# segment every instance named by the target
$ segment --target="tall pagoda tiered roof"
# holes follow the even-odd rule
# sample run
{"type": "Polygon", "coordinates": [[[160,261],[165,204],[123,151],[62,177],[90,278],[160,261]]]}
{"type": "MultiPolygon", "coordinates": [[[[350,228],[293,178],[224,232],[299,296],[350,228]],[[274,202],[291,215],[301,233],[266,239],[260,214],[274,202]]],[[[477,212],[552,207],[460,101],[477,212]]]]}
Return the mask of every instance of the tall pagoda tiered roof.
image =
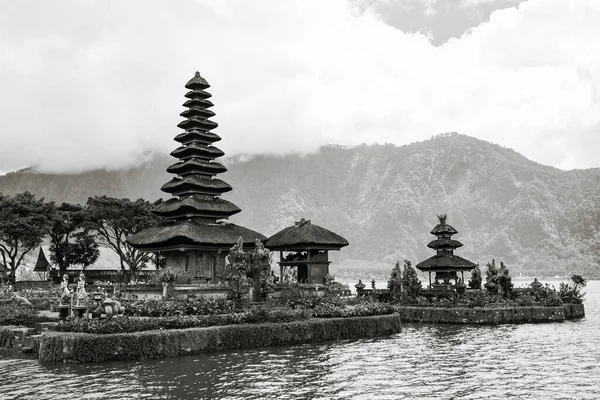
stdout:
{"type": "Polygon", "coordinates": [[[438,215],[439,223],[430,233],[438,237],[426,246],[435,250],[437,254],[417,264],[416,268],[422,271],[435,271],[458,270],[470,270],[475,268],[476,264],[459,256],[453,254],[455,249],[464,245],[459,241],[452,239],[452,235],[459,233],[454,227],[446,223],[447,217],[446,213],[438,215]]]}
{"type": "Polygon", "coordinates": [[[261,234],[237,225],[220,221],[240,212],[240,208],[228,201],[220,198],[221,194],[233,190],[230,185],[216,176],[228,170],[215,159],[224,155],[223,151],[213,145],[222,139],[216,134],[210,131],[219,125],[209,119],[216,114],[208,109],[214,105],[208,100],[212,95],[205,90],[211,86],[197,71],[195,75],[185,86],[189,91],[185,94],[186,100],[183,106],[188,108],[180,114],[185,119],[177,125],[186,131],[179,134],[174,139],[182,145],[170,153],[178,161],[168,167],[167,172],[175,175],[171,180],[163,185],[161,190],[174,196],[157,207],[153,212],[167,219],[165,223],[145,230],[128,238],[128,242],[135,247],[150,251],[173,249],[178,247],[187,248],[225,247],[234,244],[241,235],[244,243],[253,244],[256,239],[263,240],[267,238],[261,234]]]}

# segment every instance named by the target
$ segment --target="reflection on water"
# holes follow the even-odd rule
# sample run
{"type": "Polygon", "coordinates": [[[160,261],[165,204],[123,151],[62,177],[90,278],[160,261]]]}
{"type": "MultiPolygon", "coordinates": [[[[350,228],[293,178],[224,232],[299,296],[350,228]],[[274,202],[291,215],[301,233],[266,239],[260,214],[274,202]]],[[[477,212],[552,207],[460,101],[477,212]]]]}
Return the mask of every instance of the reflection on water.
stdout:
{"type": "Polygon", "coordinates": [[[242,351],[219,352],[206,355],[144,362],[68,365],[40,365],[37,361],[0,359],[0,399],[53,399],[57,398],[122,399],[146,398],[153,399],[205,398],[214,399],[276,399],[317,398],[321,399],[362,398],[400,399],[404,398],[475,399],[513,398],[518,399],[600,399],[600,282],[591,282],[587,288],[586,307],[587,318],[580,321],[531,325],[510,325],[482,327],[406,324],[402,333],[384,338],[242,351]]]}

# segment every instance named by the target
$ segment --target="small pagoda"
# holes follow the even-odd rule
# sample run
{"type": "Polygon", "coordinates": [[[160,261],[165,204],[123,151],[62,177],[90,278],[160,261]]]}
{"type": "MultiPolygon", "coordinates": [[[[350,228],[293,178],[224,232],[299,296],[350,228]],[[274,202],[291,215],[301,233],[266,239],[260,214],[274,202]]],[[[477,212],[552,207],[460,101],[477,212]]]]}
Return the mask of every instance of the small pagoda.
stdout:
{"type": "Polygon", "coordinates": [[[416,268],[424,272],[429,272],[429,288],[433,289],[438,288],[446,288],[458,284],[458,272],[460,272],[460,279],[464,283],[464,271],[470,271],[476,267],[476,264],[454,254],[454,250],[464,245],[456,240],[452,239],[452,235],[456,234],[459,232],[450,225],[446,223],[447,218],[446,214],[438,214],[439,224],[430,232],[438,238],[430,242],[427,246],[436,251],[436,255],[425,260],[417,264],[416,268]],[[432,284],[432,272],[435,272],[435,278],[432,284]]]}
{"type": "Polygon", "coordinates": [[[244,246],[253,248],[256,240],[265,241],[265,236],[247,228],[230,223],[221,221],[241,211],[235,204],[220,198],[221,194],[232,190],[231,186],[215,176],[228,170],[220,163],[213,160],[225,154],[212,144],[222,139],[212,131],[218,124],[209,119],[216,114],[208,109],[214,105],[209,99],[212,95],[205,90],[211,86],[197,71],[194,77],[184,86],[189,90],[185,95],[187,101],[182,105],[188,109],[179,114],[186,119],[177,125],[185,131],[174,138],[181,145],[170,154],[178,160],[166,170],[176,176],[162,186],[161,190],[174,196],[154,209],[155,213],[165,218],[166,222],[154,227],[149,228],[131,236],[127,240],[132,246],[143,251],[159,253],[166,258],[166,266],[174,270],[178,277],[184,276],[197,282],[217,280],[223,277],[226,256],[229,250],[241,236],[244,246]]]}
{"type": "Polygon", "coordinates": [[[349,244],[346,239],[335,233],[312,223],[303,218],[292,226],[285,228],[271,236],[265,243],[265,247],[272,251],[280,251],[280,278],[282,283],[286,281],[311,284],[324,284],[333,278],[329,274],[329,267],[328,250],[338,250],[349,244]]]}

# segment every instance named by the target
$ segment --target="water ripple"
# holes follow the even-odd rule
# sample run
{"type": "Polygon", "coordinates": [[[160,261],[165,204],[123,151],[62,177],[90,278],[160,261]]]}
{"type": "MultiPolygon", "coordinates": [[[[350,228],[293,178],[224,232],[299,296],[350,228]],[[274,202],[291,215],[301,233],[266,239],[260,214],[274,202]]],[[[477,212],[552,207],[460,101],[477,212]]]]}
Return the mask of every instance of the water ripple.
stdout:
{"type": "Polygon", "coordinates": [[[31,359],[0,359],[0,399],[181,399],[311,399],[415,399],[600,399],[600,282],[591,282],[587,291],[586,310],[587,318],[580,321],[532,325],[513,325],[482,327],[405,324],[402,333],[384,338],[240,351],[231,351],[172,359],[141,362],[67,365],[42,365],[31,359]]]}

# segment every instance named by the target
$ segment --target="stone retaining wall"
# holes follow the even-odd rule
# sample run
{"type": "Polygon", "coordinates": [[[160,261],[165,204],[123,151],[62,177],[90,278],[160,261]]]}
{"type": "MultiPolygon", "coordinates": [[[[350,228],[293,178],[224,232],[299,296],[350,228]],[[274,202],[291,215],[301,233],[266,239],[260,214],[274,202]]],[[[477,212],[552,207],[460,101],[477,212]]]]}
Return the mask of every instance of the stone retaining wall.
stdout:
{"type": "Polygon", "coordinates": [[[460,324],[500,324],[534,322],[550,322],[561,321],[572,319],[583,318],[585,315],[583,304],[567,304],[555,307],[544,307],[540,306],[505,308],[476,308],[430,307],[408,306],[402,307],[399,312],[402,322],[418,322],[437,323],[460,324]]]}
{"type": "Polygon", "coordinates": [[[94,362],[120,360],[139,360],[182,356],[226,349],[243,349],[347,339],[367,338],[401,332],[401,320],[397,314],[368,317],[317,319],[287,323],[274,323],[233,325],[203,328],[194,328],[102,335],[78,333],[48,332],[40,337],[39,358],[41,362],[94,362]]]}

